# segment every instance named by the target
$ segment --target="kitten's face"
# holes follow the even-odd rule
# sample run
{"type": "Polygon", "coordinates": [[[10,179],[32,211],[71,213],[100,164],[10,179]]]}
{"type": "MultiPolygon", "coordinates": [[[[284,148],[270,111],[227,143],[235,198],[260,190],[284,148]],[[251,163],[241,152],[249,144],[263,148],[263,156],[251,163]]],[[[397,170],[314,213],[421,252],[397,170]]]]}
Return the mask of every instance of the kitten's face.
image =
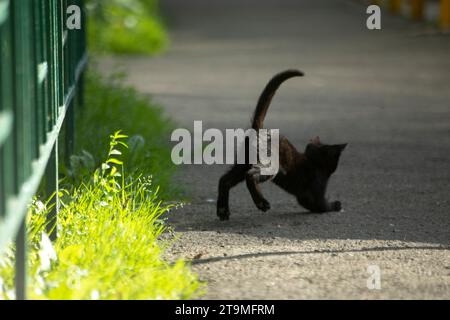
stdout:
{"type": "Polygon", "coordinates": [[[326,173],[330,174],[334,173],[338,165],[339,159],[342,152],[348,144],[340,144],[332,145],[322,144],[318,138],[316,138],[309,143],[306,147],[305,152],[305,156],[315,164],[318,168],[323,169],[326,173]]]}

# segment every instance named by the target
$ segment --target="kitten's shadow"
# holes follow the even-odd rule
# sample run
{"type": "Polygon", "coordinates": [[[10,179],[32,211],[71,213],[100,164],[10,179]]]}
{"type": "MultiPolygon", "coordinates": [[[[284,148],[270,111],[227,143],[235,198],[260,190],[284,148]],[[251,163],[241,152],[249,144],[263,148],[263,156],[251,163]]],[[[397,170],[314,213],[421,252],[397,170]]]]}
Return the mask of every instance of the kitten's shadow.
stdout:
{"type": "MultiPolygon", "coordinates": [[[[236,214],[231,216],[229,221],[220,221],[215,215],[210,217],[212,218],[205,221],[204,216],[190,217],[193,219],[183,219],[172,221],[171,222],[176,231],[202,231],[233,232],[246,233],[258,236],[264,236],[264,232],[259,233],[259,228],[263,227],[270,228],[281,224],[286,225],[298,226],[301,225],[310,225],[312,220],[321,219],[333,213],[319,213],[302,210],[297,211],[273,212],[267,212],[253,211],[249,214],[243,215],[236,214]]],[[[275,229],[273,233],[277,233],[275,229]]]]}
{"type": "Polygon", "coordinates": [[[318,216],[326,214],[332,214],[330,213],[322,213],[307,211],[297,211],[293,212],[286,212],[278,214],[279,216],[286,217],[296,217],[304,215],[305,216],[312,216],[316,215],[318,216]]]}
{"type": "Polygon", "coordinates": [[[450,238],[439,229],[435,232],[431,233],[426,230],[418,230],[415,223],[411,223],[411,219],[406,219],[401,216],[384,213],[375,209],[362,211],[357,207],[348,209],[338,212],[316,213],[308,211],[302,208],[292,208],[292,210],[270,210],[265,213],[252,208],[244,207],[232,209],[230,219],[226,221],[221,221],[216,217],[214,204],[207,204],[201,207],[197,205],[194,210],[190,210],[174,212],[169,219],[169,224],[174,227],[174,231],[185,232],[196,231],[201,232],[210,231],[225,234],[243,234],[259,238],[277,237],[295,240],[325,239],[342,239],[373,240],[377,239],[435,243],[445,245],[450,245],[450,238]]]}

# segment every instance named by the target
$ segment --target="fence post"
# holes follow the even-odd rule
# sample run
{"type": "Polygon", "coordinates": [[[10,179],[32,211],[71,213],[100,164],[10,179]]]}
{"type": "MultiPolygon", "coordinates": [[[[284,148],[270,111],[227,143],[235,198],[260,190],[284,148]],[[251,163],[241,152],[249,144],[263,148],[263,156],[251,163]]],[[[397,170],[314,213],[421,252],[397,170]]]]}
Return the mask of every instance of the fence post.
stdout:
{"type": "Polygon", "coordinates": [[[27,282],[27,246],[26,223],[26,216],[21,223],[19,230],[16,237],[16,242],[15,265],[15,282],[16,300],[25,300],[27,296],[26,294],[27,282]]]}
{"type": "Polygon", "coordinates": [[[46,178],[46,196],[48,197],[52,196],[48,204],[51,209],[48,213],[48,217],[47,232],[51,240],[56,240],[57,234],[57,214],[59,209],[58,170],[58,141],[56,141],[51,152],[48,164],[47,164],[45,176],[46,178]]]}
{"type": "Polygon", "coordinates": [[[66,124],[65,131],[65,147],[64,154],[65,158],[64,160],[67,167],[70,167],[70,156],[73,154],[74,150],[74,140],[75,118],[75,114],[74,110],[75,106],[74,99],[72,99],[72,100],[67,107],[65,123],[66,124]]]}

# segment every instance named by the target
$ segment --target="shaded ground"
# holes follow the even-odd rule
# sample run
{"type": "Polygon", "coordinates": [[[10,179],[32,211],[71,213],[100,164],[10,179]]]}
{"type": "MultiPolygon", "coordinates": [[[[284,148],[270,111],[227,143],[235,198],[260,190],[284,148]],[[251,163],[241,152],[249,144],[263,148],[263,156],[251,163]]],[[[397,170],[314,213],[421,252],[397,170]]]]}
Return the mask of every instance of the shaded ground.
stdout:
{"type": "Polygon", "coordinates": [[[129,74],[129,82],[143,92],[153,95],[184,128],[192,129],[194,120],[203,120],[205,127],[231,128],[247,126],[257,98],[264,85],[273,74],[291,66],[305,71],[306,78],[289,80],[279,91],[269,111],[265,126],[280,129],[300,149],[316,134],[329,143],[350,142],[337,173],[333,176],[329,189],[330,198],[342,200],[344,212],[319,215],[306,213],[291,197],[270,184],[263,185],[263,191],[273,208],[263,214],[255,208],[244,185],[240,185],[231,192],[231,221],[219,222],[214,213],[218,179],[225,170],[224,166],[184,166],[178,181],[191,190],[192,203],[172,214],[171,221],[181,238],[172,250],[171,255],[195,259],[192,267],[209,283],[206,298],[270,299],[337,298],[450,298],[450,36],[422,34],[423,26],[382,13],[382,31],[370,31],[365,28],[365,8],[352,1],[282,1],[251,1],[163,0],[172,28],[172,44],[168,53],[156,58],[115,58],[101,61],[105,70],[121,64],[129,74]],[[368,290],[368,265],[378,265],[381,270],[381,290],[368,290]]]}

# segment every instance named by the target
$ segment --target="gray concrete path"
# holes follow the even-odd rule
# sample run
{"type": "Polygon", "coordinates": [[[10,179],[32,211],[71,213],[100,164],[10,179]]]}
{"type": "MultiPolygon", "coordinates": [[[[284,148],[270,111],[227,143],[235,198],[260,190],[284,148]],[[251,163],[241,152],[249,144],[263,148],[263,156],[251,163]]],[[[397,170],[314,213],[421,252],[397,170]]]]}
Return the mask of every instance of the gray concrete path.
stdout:
{"type": "Polygon", "coordinates": [[[231,221],[220,223],[214,214],[218,180],[226,166],[184,166],[178,180],[192,193],[192,203],[173,213],[170,220],[181,238],[170,253],[177,257],[194,258],[193,267],[208,284],[207,298],[233,299],[386,298],[450,298],[450,36],[422,32],[426,27],[382,13],[382,31],[370,31],[365,28],[365,8],[354,1],[259,1],[163,0],[164,8],[172,28],[172,45],[167,53],[155,58],[139,57],[106,59],[101,64],[105,71],[116,65],[122,66],[129,75],[128,82],[154,97],[181,126],[191,129],[195,120],[203,120],[205,127],[232,128],[247,126],[260,91],[273,73],[292,67],[304,70],[306,78],[289,80],[278,92],[268,114],[265,126],[279,129],[301,150],[310,138],[319,135],[325,143],[349,142],[341,163],[329,186],[329,198],[342,200],[344,212],[325,214],[309,214],[297,205],[293,198],[270,184],[263,185],[263,191],[273,208],[263,214],[255,208],[244,185],[240,185],[231,192],[231,221]],[[373,264],[381,269],[381,290],[368,290],[368,268],[373,264]]]}

